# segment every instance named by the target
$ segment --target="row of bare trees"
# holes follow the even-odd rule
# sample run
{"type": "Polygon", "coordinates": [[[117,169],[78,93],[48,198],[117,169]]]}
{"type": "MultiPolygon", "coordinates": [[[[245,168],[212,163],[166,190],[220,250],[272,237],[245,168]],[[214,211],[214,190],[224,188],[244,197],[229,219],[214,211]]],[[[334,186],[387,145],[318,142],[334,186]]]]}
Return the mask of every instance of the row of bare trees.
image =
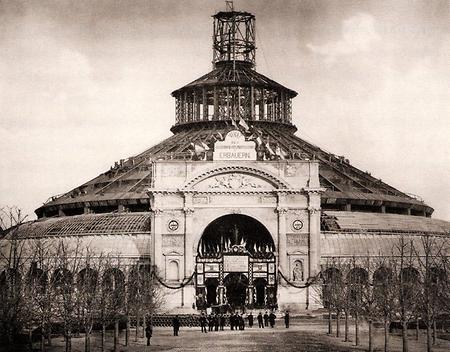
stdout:
{"type": "Polygon", "coordinates": [[[427,351],[431,351],[436,341],[436,324],[450,315],[450,255],[448,237],[425,235],[412,237],[400,236],[389,255],[345,258],[329,258],[322,271],[322,284],[321,297],[324,307],[328,308],[329,320],[328,333],[332,335],[332,315],[336,315],[336,338],[341,336],[340,320],[344,315],[344,340],[349,342],[349,319],[353,318],[355,330],[354,335],[356,345],[360,345],[360,322],[363,318],[368,324],[369,345],[368,350],[373,352],[373,322],[384,323],[384,351],[389,351],[389,326],[400,325],[402,333],[402,352],[408,352],[408,325],[414,321],[416,326],[416,338],[419,339],[419,321],[426,327],[426,335],[427,351]]]}
{"type": "Polygon", "coordinates": [[[137,339],[141,322],[144,330],[147,319],[164,303],[162,295],[148,258],[130,260],[117,255],[99,253],[92,250],[80,238],[62,239],[33,239],[21,240],[16,228],[12,227],[1,241],[0,255],[0,338],[11,346],[17,343],[16,338],[28,330],[30,349],[32,345],[32,331],[39,331],[41,338],[40,347],[42,352],[51,342],[52,329],[59,327],[65,339],[65,351],[71,351],[72,337],[83,333],[85,338],[85,351],[91,351],[91,336],[94,326],[101,326],[101,350],[105,349],[107,326],[114,326],[114,348],[116,352],[119,335],[119,322],[124,321],[126,325],[125,338],[125,345],[130,344],[130,329],[131,321],[135,321],[137,339]]]}

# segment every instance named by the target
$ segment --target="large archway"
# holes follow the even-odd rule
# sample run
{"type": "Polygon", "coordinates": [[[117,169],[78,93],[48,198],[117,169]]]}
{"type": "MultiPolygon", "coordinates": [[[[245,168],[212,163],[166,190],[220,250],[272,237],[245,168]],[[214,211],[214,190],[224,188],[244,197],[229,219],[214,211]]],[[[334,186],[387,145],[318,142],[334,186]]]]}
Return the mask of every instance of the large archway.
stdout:
{"type": "Polygon", "coordinates": [[[276,292],[276,267],[275,244],[271,235],[264,225],[257,220],[249,216],[240,214],[230,214],[217,218],[206,227],[198,244],[196,264],[197,280],[197,307],[201,309],[213,306],[228,306],[232,309],[247,307],[264,306],[268,307],[277,304],[271,299],[266,299],[265,294],[276,292]]]}

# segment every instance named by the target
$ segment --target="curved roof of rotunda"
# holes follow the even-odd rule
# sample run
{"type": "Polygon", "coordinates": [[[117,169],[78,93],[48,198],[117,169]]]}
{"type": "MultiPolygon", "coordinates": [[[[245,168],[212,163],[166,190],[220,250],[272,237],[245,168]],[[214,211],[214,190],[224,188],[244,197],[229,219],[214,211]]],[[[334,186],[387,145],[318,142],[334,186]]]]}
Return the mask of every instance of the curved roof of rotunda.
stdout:
{"type": "Polygon", "coordinates": [[[108,214],[88,214],[66,217],[60,217],[41,219],[34,221],[27,222],[19,226],[19,228],[6,234],[4,238],[8,239],[14,233],[16,239],[53,237],[68,236],[119,235],[125,235],[145,233],[150,233],[150,213],[110,213],[108,214]]]}
{"type": "MultiPolygon", "coordinates": [[[[90,207],[101,206],[116,206],[120,204],[135,204],[147,205],[149,201],[145,191],[151,186],[152,172],[152,161],[159,160],[197,160],[192,148],[192,143],[208,145],[212,152],[214,142],[218,140],[233,128],[228,121],[206,121],[204,122],[190,123],[189,126],[177,125],[172,128],[173,135],[139,154],[117,163],[104,173],[64,194],[50,198],[44,205],[37,209],[36,213],[40,216],[46,211],[56,211],[61,208],[69,210],[83,208],[87,203],[90,207]]],[[[319,175],[321,186],[327,189],[322,196],[322,204],[341,204],[350,203],[365,206],[384,206],[396,208],[406,208],[431,214],[433,209],[420,200],[413,197],[387,184],[380,179],[373,177],[370,173],[360,170],[351,164],[348,159],[327,152],[295,135],[295,126],[264,121],[250,121],[253,132],[247,133],[246,139],[254,139],[259,137],[263,144],[271,144],[273,149],[277,146],[284,150],[286,160],[317,160],[319,164],[319,175]]],[[[205,153],[206,160],[211,160],[212,155],[205,153]]]]}

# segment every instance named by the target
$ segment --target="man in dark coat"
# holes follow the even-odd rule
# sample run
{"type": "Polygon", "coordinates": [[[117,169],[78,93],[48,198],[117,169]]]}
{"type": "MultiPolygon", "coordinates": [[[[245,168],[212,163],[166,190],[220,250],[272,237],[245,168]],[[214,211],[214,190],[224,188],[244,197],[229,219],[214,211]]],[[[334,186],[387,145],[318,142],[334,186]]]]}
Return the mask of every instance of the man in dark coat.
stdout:
{"type": "Polygon", "coordinates": [[[231,313],[230,317],[229,318],[230,326],[231,330],[234,330],[235,324],[235,317],[234,313],[231,313]]]}
{"type": "Polygon", "coordinates": [[[180,327],[181,324],[179,319],[177,314],[173,319],[172,321],[174,336],[178,336],[178,334],[180,327]]]}
{"type": "Polygon", "coordinates": [[[214,323],[214,318],[212,314],[211,313],[208,317],[208,325],[209,329],[207,330],[212,331],[213,331],[214,323]]]}
{"type": "Polygon", "coordinates": [[[249,326],[251,329],[253,325],[253,316],[251,312],[247,317],[249,326]]]}
{"type": "Polygon", "coordinates": [[[264,324],[267,328],[268,326],[269,320],[269,316],[267,312],[267,310],[264,315],[264,324]]]}
{"type": "Polygon", "coordinates": [[[221,314],[219,319],[220,329],[222,331],[224,330],[225,322],[225,316],[222,314],[221,314]]]}
{"type": "Polygon", "coordinates": [[[290,317],[289,316],[289,312],[286,312],[284,318],[285,327],[288,328],[289,328],[290,317]]]}
{"type": "Polygon", "coordinates": [[[216,314],[215,313],[214,319],[214,323],[215,331],[218,331],[219,329],[219,316],[216,314]]]}
{"type": "Polygon", "coordinates": [[[151,323],[147,325],[145,332],[147,340],[147,346],[150,346],[150,340],[152,336],[153,328],[151,324],[151,323]]]}
{"type": "Polygon", "coordinates": [[[207,329],[206,327],[207,323],[207,319],[205,315],[204,314],[203,312],[200,317],[200,320],[201,332],[207,333],[207,329]]]}
{"type": "Polygon", "coordinates": [[[276,315],[272,312],[271,312],[269,316],[269,320],[271,328],[274,328],[275,324],[276,315]]]}
{"type": "Polygon", "coordinates": [[[263,319],[262,313],[260,311],[257,317],[257,321],[258,321],[259,328],[264,328],[263,319]]]}

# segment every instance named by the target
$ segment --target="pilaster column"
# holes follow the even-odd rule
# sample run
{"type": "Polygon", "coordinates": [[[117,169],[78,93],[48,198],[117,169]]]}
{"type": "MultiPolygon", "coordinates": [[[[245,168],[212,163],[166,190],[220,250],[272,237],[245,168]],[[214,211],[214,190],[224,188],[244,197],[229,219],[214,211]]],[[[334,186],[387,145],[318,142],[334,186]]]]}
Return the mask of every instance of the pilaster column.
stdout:
{"type": "Polygon", "coordinates": [[[278,203],[277,207],[278,219],[278,252],[279,268],[285,276],[288,267],[287,262],[287,257],[286,234],[286,217],[287,209],[285,206],[285,194],[278,194],[278,203]]]}
{"type": "Polygon", "coordinates": [[[186,192],[184,195],[184,208],[183,208],[185,220],[184,239],[184,266],[185,272],[184,274],[185,278],[190,276],[194,268],[193,255],[194,257],[193,250],[193,216],[194,210],[192,202],[192,194],[186,192]]]}
{"type": "Polygon", "coordinates": [[[309,234],[310,238],[309,245],[309,277],[315,276],[319,272],[320,268],[320,206],[320,195],[315,192],[308,192],[310,204],[308,208],[309,214],[309,234]],[[318,199],[317,203],[316,197],[318,199]]]}
{"type": "Polygon", "coordinates": [[[162,249],[162,244],[163,222],[163,210],[158,208],[154,208],[153,210],[154,230],[153,242],[154,244],[154,252],[152,256],[154,259],[154,264],[161,272],[163,269],[163,265],[162,258],[163,260],[162,249]]]}

